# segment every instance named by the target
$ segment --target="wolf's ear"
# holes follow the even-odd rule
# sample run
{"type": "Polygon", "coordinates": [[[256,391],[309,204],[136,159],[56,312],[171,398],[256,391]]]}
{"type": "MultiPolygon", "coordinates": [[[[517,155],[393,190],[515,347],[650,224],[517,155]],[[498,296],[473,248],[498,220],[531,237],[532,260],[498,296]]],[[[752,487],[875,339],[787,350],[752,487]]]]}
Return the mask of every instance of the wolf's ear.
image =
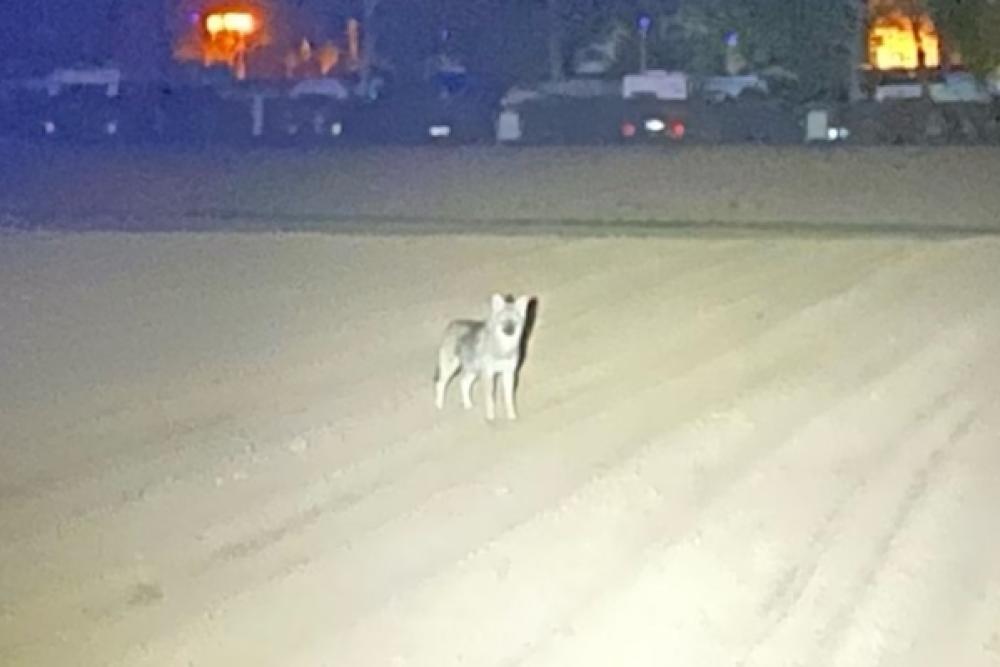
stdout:
{"type": "Polygon", "coordinates": [[[515,307],[522,317],[526,317],[528,308],[531,298],[527,295],[523,295],[518,297],[515,301],[515,307]]]}
{"type": "Polygon", "coordinates": [[[500,312],[504,309],[506,302],[506,298],[502,294],[498,293],[494,293],[491,298],[491,304],[492,312],[496,313],[500,312]]]}

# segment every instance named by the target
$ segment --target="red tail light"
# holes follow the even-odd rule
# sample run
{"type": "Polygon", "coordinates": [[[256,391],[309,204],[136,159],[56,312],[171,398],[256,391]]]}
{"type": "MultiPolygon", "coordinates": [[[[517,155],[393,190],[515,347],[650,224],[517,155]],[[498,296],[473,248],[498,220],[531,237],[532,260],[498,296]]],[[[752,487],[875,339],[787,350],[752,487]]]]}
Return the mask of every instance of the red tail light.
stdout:
{"type": "Polygon", "coordinates": [[[670,128],[670,132],[672,137],[676,139],[681,139],[685,134],[686,129],[684,123],[678,120],[671,123],[670,128]]]}
{"type": "Polygon", "coordinates": [[[621,133],[623,137],[629,138],[635,136],[637,128],[633,123],[629,122],[624,122],[621,127],[621,133]]]}

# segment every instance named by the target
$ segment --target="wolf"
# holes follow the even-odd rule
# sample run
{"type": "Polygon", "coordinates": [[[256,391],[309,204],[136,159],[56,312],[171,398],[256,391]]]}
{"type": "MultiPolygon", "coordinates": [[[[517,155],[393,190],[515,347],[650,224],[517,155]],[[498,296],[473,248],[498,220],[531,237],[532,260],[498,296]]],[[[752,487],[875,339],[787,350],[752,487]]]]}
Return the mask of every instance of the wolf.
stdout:
{"type": "Polygon", "coordinates": [[[527,296],[511,297],[497,293],[491,296],[489,316],[484,320],[453,320],[447,325],[438,352],[438,362],[434,378],[436,407],[443,410],[446,391],[449,383],[459,372],[463,405],[467,411],[472,408],[472,389],[477,379],[481,378],[485,387],[485,417],[491,421],[495,418],[495,395],[496,375],[501,377],[507,417],[512,420],[518,419],[514,401],[515,377],[522,360],[522,343],[531,299],[527,296]]]}

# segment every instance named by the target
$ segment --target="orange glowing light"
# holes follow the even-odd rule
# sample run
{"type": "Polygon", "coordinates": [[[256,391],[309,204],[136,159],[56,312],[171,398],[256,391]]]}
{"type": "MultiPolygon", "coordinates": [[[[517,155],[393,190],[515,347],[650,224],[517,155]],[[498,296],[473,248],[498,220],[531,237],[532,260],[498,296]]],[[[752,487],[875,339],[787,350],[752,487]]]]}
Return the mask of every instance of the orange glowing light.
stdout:
{"type": "Polygon", "coordinates": [[[924,60],[923,65],[928,68],[940,67],[940,49],[939,38],[933,25],[929,19],[917,20],[916,31],[910,18],[900,15],[895,15],[877,20],[870,30],[869,37],[869,61],[878,70],[891,70],[898,69],[913,70],[919,68],[918,45],[923,52],[924,60]]]}
{"type": "Polygon", "coordinates": [[[208,33],[214,36],[224,32],[228,32],[246,36],[255,32],[257,28],[257,23],[254,15],[248,12],[219,12],[208,14],[205,20],[205,26],[208,33]]]}

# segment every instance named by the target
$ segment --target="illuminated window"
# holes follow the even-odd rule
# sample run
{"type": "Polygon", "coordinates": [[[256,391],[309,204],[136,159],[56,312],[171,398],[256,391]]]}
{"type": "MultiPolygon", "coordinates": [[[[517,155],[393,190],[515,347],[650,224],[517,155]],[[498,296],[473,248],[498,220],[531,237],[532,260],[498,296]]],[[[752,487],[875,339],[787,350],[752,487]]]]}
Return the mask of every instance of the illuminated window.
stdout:
{"type": "Polygon", "coordinates": [[[895,15],[877,19],[869,33],[869,61],[878,70],[905,69],[916,69],[919,65],[917,38],[923,51],[925,67],[934,68],[940,66],[939,39],[932,22],[928,18],[918,19],[916,32],[910,18],[902,15],[895,15]]]}
{"type": "Polygon", "coordinates": [[[226,32],[230,32],[244,35],[248,35],[254,32],[256,28],[256,22],[253,14],[246,12],[226,12],[222,13],[212,13],[207,16],[205,24],[207,31],[214,36],[219,33],[226,32]]]}

